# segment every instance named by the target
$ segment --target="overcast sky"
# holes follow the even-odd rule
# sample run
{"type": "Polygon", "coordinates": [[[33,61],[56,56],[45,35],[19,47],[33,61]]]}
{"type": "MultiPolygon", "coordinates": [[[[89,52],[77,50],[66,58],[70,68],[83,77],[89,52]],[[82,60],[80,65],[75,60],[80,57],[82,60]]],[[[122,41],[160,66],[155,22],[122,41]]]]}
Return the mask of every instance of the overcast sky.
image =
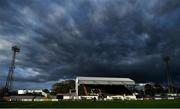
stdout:
{"type": "Polygon", "coordinates": [[[12,54],[11,49],[11,45],[17,45],[21,47],[21,51],[17,56],[15,73],[14,74],[14,88],[20,89],[25,88],[35,88],[39,89],[46,88],[50,88],[53,83],[66,79],[71,79],[77,76],[91,76],[114,77],[127,77],[133,79],[137,82],[155,82],[164,84],[167,82],[164,63],[162,57],[168,55],[171,57],[171,72],[174,84],[180,85],[180,4],[180,0],[0,0],[0,86],[4,86],[12,54]]]}

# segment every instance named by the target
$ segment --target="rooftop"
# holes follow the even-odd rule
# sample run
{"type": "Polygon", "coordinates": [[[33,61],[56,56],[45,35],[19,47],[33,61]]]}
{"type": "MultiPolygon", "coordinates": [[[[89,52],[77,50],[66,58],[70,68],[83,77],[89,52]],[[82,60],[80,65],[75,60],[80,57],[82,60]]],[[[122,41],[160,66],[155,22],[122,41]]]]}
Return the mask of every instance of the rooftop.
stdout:
{"type": "Polygon", "coordinates": [[[105,77],[78,77],[77,76],[76,81],[78,81],[79,84],[114,84],[118,85],[123,84],[135,84],[135,81],[129,78],[119,78],[105,77]]]}

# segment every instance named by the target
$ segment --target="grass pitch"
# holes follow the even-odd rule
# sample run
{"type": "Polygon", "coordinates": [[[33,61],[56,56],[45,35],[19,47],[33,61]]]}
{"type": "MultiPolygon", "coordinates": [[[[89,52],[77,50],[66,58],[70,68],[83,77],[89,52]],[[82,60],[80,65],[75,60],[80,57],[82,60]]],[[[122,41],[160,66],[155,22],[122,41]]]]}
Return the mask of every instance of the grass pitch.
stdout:
{"type": "Polygon", "coordinates": [[[35,108],[33,107],[40,108],[56,108],[54,107],[63,108],[180,108],[180,100],[156,100],[158,101],[152,100],[145,100],[141,101],[94,101],[96,102],[90,101],[63,101],[53,102],[49,101],[43,102],[0,102],[0,107],[3,108],[35,108]]]}

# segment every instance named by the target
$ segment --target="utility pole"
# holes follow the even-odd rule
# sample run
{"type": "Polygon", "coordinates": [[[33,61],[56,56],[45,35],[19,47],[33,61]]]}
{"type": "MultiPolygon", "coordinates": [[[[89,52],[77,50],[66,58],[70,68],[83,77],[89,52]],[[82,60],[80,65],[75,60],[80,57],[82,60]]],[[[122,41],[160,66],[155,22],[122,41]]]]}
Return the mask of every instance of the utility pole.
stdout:
{"type": "Polygon", "coordinates": [[[168,93],[174,93],[172,79],[171,80],[170,70],[170,64],[169,66],[170,62],[170,57],[168,56],[166,56],[163,58],[166,64],[166,71],[168,83],[168,93]]]}
{"type": "Polygon", "coordinates": [[[12,46],[12,50],[13,52],[11,64],[10,63],[8,74],[6,81],[6,84],[4,89],[5,91],[4,92],[5,94],[9,94],[9,92],[12,88],[13,82],[13,75],[15,67],[15,63],[16,53],[19,53],[20,52],[20,48],[16,46],[12,46]]]}

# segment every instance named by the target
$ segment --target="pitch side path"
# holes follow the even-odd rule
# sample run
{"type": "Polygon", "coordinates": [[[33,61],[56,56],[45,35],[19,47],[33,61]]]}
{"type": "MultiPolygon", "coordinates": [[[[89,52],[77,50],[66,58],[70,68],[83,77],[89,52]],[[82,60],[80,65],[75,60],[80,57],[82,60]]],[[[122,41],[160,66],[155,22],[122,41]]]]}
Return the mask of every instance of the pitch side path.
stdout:
{"type": "Polygon", "coordinates": [[[144,100],[142,101],[94,101],[96,102],[90,101],[62,101],[54,102],[50,101],[38,102],[0,102],[0,108],[180,108],[180,100],[148,100],[144,100]]]}

